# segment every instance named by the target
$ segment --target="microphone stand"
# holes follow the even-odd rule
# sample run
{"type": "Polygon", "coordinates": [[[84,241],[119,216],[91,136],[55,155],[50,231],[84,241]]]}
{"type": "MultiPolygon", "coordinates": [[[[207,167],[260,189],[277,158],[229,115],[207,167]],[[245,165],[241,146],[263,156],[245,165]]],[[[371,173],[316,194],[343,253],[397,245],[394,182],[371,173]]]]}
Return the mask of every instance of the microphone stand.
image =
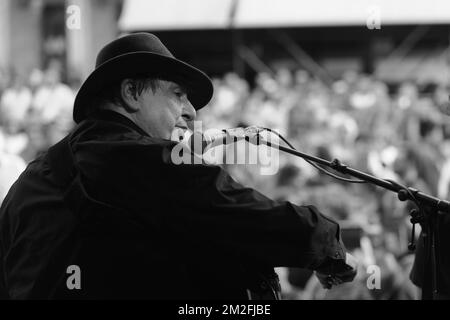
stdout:
{"type": "Polygon", "coordinates": [[[450,202],[432,196],[410,187],[403,186],[395,181],[382,179],[352,168],[342,163],[337,159],[330,161],[306,154],[291,148],[289,148],[267,141],[258,135],[258,145],[263,144],[282,151],[328,167],[336,171],[356,178],[396,193],[399,201],[413,201],[418,208],[410,210],[411,222],[413,226],[412,231],[412,238],[408,247],[411,252],[415,249],[414,239],[415,235],[415,224],[420,223],[423,229],[422,234],[424,240],[425,256],[424,276],[422,287],[422,300],[436,299],[438,292],[437,283],[438,269],[436,252],[438,229],[438,221],[439,215],[450,213],[450,202]]]}

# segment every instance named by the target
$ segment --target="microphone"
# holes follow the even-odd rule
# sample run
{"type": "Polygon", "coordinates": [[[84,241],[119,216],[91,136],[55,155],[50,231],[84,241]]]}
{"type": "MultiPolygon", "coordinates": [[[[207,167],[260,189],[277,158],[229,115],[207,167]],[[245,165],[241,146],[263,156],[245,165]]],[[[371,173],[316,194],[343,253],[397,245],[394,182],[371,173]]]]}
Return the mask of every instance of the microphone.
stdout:
{"type": "Polygon", "coordinates": [[[188,139],[187,144],[190,148],[195,154],[202,154],[214,147],[222,145],[226,145],[234,143],[243,140],[254,143],[252,137],[258,137],[257,145],[260,139],[258,134],[261,130],[258,126],[253,126],[245,128],[240,127],[227,129],[217,130],[208,130],[204,133],[200,132],[193,132],[191,136],[188,139]]]}

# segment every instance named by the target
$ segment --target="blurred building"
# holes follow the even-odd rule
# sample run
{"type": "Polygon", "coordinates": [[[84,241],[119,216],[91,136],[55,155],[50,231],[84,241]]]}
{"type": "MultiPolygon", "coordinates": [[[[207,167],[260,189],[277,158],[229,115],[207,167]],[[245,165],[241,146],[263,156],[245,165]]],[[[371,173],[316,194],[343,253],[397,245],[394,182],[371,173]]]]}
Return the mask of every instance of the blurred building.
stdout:
{"type": "Polygon", "coordinates": [[[387,82],[398,82],[408,80],[418,80],[422,82],[447,82],[450,76],[447,70],[449,56],[450,4],[449,0],[345,0],[345,5],[341,2],[329,0],[196,0],[0,0],[0,67],[7,68],[11,67],[26,72],[32,68],[44,68],[52,61],[59,61],[71,78],[84,79],[93,66],[97,52],[106,43],[121,33],[144,31],[156,33],[177,57],[192,63],[213,76],[220,75],[233,70],[250,79],[256,72],[276,70],[278,64],[286,64],[290,67],[305,69],[323,80],[338,78],[346,71],[370,73],[387,82]]]}
{"type": "Polygon", "coordinates": [[[205,0],[125,0],[118,27],[124,32],[149,31],[158,34],[177,56],[190,62],[214,75],[220,75],[232,69],[243,75],[277,68],[273,63],[287,63],[292,67],[299,67],[307,70],[323,79],[341,76],[344,71],[350,71],[370,73],[387,82],[397,82],[417,79],[421,82],[447,82],[450,77],[447,71],[449,52],[450,1],[446,0],[347,0],[343,1],[325,0],[217,0],[213,1],[205,0]]]}
{"type": "Polygon", "coordinates": [[[123,0],[0,0],[0,67],[5,69],[12,68],[21,73],[27,73],[34,68],[46,68],[52,62],[60,63],[63,71],[67,71],[73,77],[84,78],[92,68],[95,60],[95,55],[104,44],[117,36],[117,22],[123,0]]]}

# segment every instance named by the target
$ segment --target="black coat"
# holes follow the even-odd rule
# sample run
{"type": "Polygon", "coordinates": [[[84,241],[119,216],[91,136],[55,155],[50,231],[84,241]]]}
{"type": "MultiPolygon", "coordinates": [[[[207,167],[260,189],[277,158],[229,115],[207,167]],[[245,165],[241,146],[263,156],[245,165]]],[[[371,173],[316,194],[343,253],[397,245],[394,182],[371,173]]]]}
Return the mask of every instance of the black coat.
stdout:
{"type": "Polygon", "coordinates": [[[184,298],[247,298],[247,290],[257,283],[255,275],[260,271],[267,274],[278,266],[314,268],[344,261],[345,253],[341,243],[338,224],[323,215],[313,206],[297,206],[287,202],[274,202],[254,190],[242,186],[236,182],[220,167],[207,165],[174,165],[162,156],[175,144],[170,141],[152,138],[125,117],[113,112],[101,112],[79,124],[61,143],[31,163],[10,190],[0,209],[0,285],[9,298],[146,298],[161,299],[184,298]],[[71,265],[78,265],[81,271],[81,289],[69,290],[66,284],[69,275],[67,268],[71,265]]]}

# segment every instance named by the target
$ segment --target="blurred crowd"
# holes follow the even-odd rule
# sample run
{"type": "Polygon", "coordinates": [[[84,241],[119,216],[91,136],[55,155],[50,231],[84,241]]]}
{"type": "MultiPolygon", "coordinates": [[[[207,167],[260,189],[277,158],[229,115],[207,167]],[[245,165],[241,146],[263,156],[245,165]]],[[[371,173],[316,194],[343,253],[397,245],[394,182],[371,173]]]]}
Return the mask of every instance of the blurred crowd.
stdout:
{"type": "MultiPolygon", "coordinates": [[[[450,115],[448,91],[445,84],[419,85],[413,82],[405,82],[395,86],[391,86],[370,76],[348,71],[340,79],[328,84],[303,70],[279,68],[273,73],[259,73],[252,85],[232,72],[215,81],[215,96],[209,110],[200,111],[199,115],[206,127],[225,128],[256,125],[277,130],[298,150],[328,160],[337,159],[354,168],[385,179],[391,179],[435,196],[450,199],[450,115]]],[[[297,204],[313,204],[324,213],[340,221],[344,240],[349,250],[362,262],[356,282],[330,290],[323,290],[309,271],[294,268],[277,270],[281,278],[285,299],[418,299],[418,291],[408,278],[414,256],[407,251],[412,229],[409,220],[410,204],[399,201],[395,194],[369,184],[350,184],[325,175],[300,158],[281,152],[277,175],[260,175],[256,165],[229,165],[228,169],[237,180],[258,190],[274,199],[290,201],[297,204]],[[376,283],[377,275],[381,283],[376,283]]]]}
{"type": "Polygon", "coordinates": [[[6,195],[12,183],[16,180],[27,164],[39,154],[58,141],[73,127],[72,112],[76,89],[62,82],[62,69],[59,63],[50,63],[46,70],[34,69],[27,73],[13,70],[9,71],[0,69],[0,203],[6,195]]]}
{"type": "MultiPolygon", "coordinates": [[[[450,125],[448,88],[444,85],[435,85],[426,89],[412,82],[402,83],[394,89],[368,75],[349,72],[331,84],[327,84],[303,70],[279,68],[273,73],[259,73],[252,84],[232,72],[214,80],[215,94],[209,106],[197,113],[206,128],[227,128],[256,125],[276,130],[301,151],[330,160],[336,158],[356,169],[384,178],[390,179],[446,199],[450,199],[450,125]]],[[[260,175],[256,165],[229,165],[228,169],[235,179],[262,192],[271,198],[316,206],[324,213],[340,221],[344,240],[348,248],[361,262],[359,275],[354,283],[330,290],[322,290],[310,271],[294,268],[277,269],[282,282],[284,299],[417,299],[417,291],[407,277],[414,257],[407,250],[411,229],[408,213],[411,208],[408,204],[399,201],[394,194],[368,184],[350,184],[326,176],[299,158],[280,153],[279,170],[275,175],[260,175]],[[379,267],[381,279],[379,284],[371,277],[374,265],[379,267]],[[376,287],[372,290],[367,288],[368,281],[376,287]]],[[[61,68],[51,65],[47,70],[35,70],[27,74],[0,71],[0,204],[11,185],[29,162],[40,153],[59,140],[73,127],[72,109],[77,88],[61,82],[61,68]]]]}

